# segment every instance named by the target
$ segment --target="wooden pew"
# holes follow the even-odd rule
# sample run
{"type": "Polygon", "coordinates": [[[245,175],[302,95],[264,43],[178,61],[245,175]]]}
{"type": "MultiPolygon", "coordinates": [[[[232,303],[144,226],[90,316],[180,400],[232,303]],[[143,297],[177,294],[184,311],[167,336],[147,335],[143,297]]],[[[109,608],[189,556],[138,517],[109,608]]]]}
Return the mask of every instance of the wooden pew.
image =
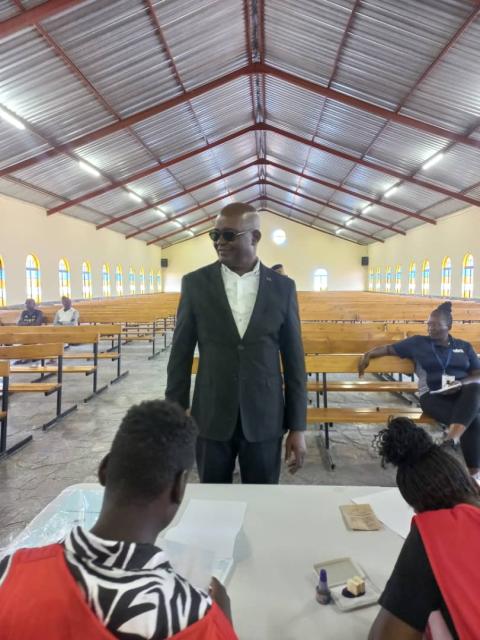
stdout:
{"type": "Polygon", "coordinates": [[[10,364],[8,360],[0,360],[0,379],[2,383],[0,390],[1,401],[0,420],[0,459],[3,459],[21,449],[32,440],[32,435],[29,435],[19,440],[9,447],[7,443],[8,425],[9,386],[10,364]]]}
{"type": "MultiPolygon", "coordinates": [[[[0,344],[9,345],[30,345],[55,343],[60,341],[64,344],[75,345],[92,344],[93,365],[83,366],[74,365],[63,367],[71,374],[79,374],[92,375],[92,393],[83,400],[86,402],[107,389],[108,385],[98,388],[98,355],[99,335],[95,327],[18,327],[17,330],[7,331],[0,329],[0,344]]],[[[41,366],[27,365],[13,365],[11,369],[12,373],[31,374],[40,373],[39,385],[48,376],[56,372],[56,368],[46,364],[43,358],[41,366]]]]}
{"type": "Polygon", "coordinates": [[[56,414],[54,418],[42,425],[42,429],[46,430],[53,426],[62,418],[78,408],[76,404],[64,411],[62,409],[63,358],[63,351],[64,347],[63,343],[48,343],[46,344],[20,345],[12,346],[0,346],[0,359],[10,360],[23,359],[36,360],[57,359],[57,378],[56,382],[49,382],[9,383],[8,388],[9,395],[16,394],[30,393],[43,394],[46,396],[56,393],[56,414]]]}

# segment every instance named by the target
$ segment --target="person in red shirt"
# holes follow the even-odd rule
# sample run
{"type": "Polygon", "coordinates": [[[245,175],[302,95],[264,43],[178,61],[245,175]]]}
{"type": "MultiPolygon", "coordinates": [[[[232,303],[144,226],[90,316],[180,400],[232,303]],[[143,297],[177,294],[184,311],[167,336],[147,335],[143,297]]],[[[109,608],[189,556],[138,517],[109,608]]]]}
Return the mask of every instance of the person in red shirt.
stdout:
{"type": "Polygon", "coordinates": [[[478,603],[478,573],[480,553],[480,488],[457,455],[452,444],[436,445],[426,431],[406,418],[395,418],[376,437],[374,445],[382,457],[383,464],[390,463],[397,467],[397,485],[403,497],[416,513],[392,574],[379,601],[381,609],[370,631],[369,640],[421,640],[425,638],[450,638],[464,640],[479,640],[480,610],[478,603]]]}
{"type": "Polygon", "coordinates": [[[195,423],[179,406],[163,401],[150,401],[131,407],[125,416],[113,441],[110,452],[100,464],[99,479],[105,490],[100,516],[91,531],[76,526],[62,543],[38,548],[22,549],[0,561],[0,637],[4,640],[115,640],[165,640],[237,640],[231,621],[230,602],[224,587],[213,577],[208,593],[196,588],[174,571],[165,553],[155,542],[160,532],[172,521],[184,496],[188,473],[193,464],[197,429],[195,423]]]}

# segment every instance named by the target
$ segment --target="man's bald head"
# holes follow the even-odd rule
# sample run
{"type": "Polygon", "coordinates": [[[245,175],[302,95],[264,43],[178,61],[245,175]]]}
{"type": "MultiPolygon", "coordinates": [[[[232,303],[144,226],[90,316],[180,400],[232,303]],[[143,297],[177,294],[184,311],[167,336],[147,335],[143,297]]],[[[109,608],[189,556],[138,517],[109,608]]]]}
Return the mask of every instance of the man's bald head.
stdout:
{"type": "Polygon", "coordinates": [[[215,231],[219,234],[218,239],[213,242],[221,263],[241,275],[252,269],[256,262],[256,251],[257,245],[261,238],[260,225],[260,217],[255,208],[248,204],[237,202],[228,205],[222,209],[215,222],[215,231]]]}
{"type": "Polygon", "coordinates": [[[236,202],[225,206],[221,211],[217,219],[217,220],[222,217],[230,221],[236,221],[235,228],[244,229],[260,230],[260,217],[256,209],[252,206],[245,203],[236,202]]]}

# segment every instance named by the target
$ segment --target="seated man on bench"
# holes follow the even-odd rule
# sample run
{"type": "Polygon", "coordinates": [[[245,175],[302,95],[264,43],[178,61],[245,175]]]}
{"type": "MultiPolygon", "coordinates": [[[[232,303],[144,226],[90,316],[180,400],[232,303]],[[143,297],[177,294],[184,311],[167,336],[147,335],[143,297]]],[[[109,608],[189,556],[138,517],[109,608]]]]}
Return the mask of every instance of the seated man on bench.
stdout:
{"type": "Polygon", "coordinates": [[[25,300],[25,309],[23,310],[17,323],[18,326],[39,326],[43,324],[44,320],[44,316],[41,310],[36,308],[36,304],[35,300],[30,298],[25,300]]]}
{"type": "Polygon", "coordinates": [[[216,579],[212,579],[209,594],[195,588],[172,568],[164,551],[155,545],[159,533],[172,521],[184,496],[188,473],[193,464],[197,429],[193,420],[178,406],[162,401],[150,401],[131,407],[123,419],[109,453],[100,464],[99,479],[105,490],[100,516],[91,531],[76,526],[61,544],[21,550],[0,561],[0,626],[2,640],[35,640],[40,637],[50,640],[62,640],[68,635],[69,640],[109,640],[130,638],[156,640],[237,640],[230,621],[230,603],[225,589],[216,579]]]}
{"type": "Polygon", "coordinates": [[[78,326],[80,317],[78,311],[73,308],[71,299],[63,295],[62,300],[62,308],[57,311],[54,317],[54,325],[71,326],[78,326]]]}

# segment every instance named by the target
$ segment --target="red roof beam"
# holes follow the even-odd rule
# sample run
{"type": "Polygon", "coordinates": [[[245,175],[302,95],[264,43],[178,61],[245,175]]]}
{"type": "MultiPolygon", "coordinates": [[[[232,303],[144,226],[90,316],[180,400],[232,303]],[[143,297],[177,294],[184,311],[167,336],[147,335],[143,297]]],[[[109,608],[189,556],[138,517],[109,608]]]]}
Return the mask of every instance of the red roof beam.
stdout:
{"type": "Polygon", "coordinates": [[[243,186],[237,189],[221,195],[205,203],[202,203],[190,209],[177,214],[169,218],[140,229],[133,233],[126,236],[127,239],[141,234],[142,233],[147,232],[154,228],[165,225],[182,217],[204,208],[208,206],[254,186],[258,186],[258,181],[251,183],[243,186]]]}
{"type": "Polygon", "coordinates": [[[339,212],[361,221],[380,227],[384,229],[393,231],[402,235],[407,235],[403,230],[396,227],[364,216],[360,213],[354,212],[334,204],[327,204],[327,202],[321,199],[304,194],[297,190],[293,190],[272,181],[266,180],[264,184],[283,190],[295,196],[309,200],[319,205],[324,207],[326,206],[331,209],[339,212]]]}
{"type": "Polygon", "coordinates": [[[253,161],[245,165],[236,168],[228,172],[224,173],[204,182],[185,189],[172,195],[125,214],[109,220],[96,226],[97,230],[107,227],[144,212],[154,207],[160,207],[165,204],[180,197],[190,194],[195,191],[220,181],[244,170],[258,165],[258,161],[253,161]]]}
{"type": "Polygon", "coordinates": [[[113,184],[104,186],[73,199],[64,204],[52,208],[47,211],[48,216],[72,206],[78,205],[88,200],[101,195],[119,187],[123,187],[143,178],[147,177],[164,169],[196,156],[209,150],[239,137],[247,133],[254,131],[257,127],[255,124],[220,139],[188,152],[164,162],[159,163],[121,180],[113,182],[113,184]]]}
{"type": "Polygon", "coordinates": [[[357,234],[382,243],[384,242],[383,240],[374,236],[354,229],[348,226],[342,224],[336,221],[329,219],[323,217],[306,211],[295,206],[284,203],[270,196],[266,196],[268,200],[277,204],[288,207],[292,210],[294,210],[300,213],[311,217],[315,220],[320,220],[324,222],[343,229],[349,232],[357,234]]]}
{"type": "Polygon", "coordinates": [[[50,0],[38,6],[26,10],[20,14],[0,22],[0,39],[5,38],[16,33],[33,26],[45,20],[70,9],[85,2],[85,0],[50,0]]]}

